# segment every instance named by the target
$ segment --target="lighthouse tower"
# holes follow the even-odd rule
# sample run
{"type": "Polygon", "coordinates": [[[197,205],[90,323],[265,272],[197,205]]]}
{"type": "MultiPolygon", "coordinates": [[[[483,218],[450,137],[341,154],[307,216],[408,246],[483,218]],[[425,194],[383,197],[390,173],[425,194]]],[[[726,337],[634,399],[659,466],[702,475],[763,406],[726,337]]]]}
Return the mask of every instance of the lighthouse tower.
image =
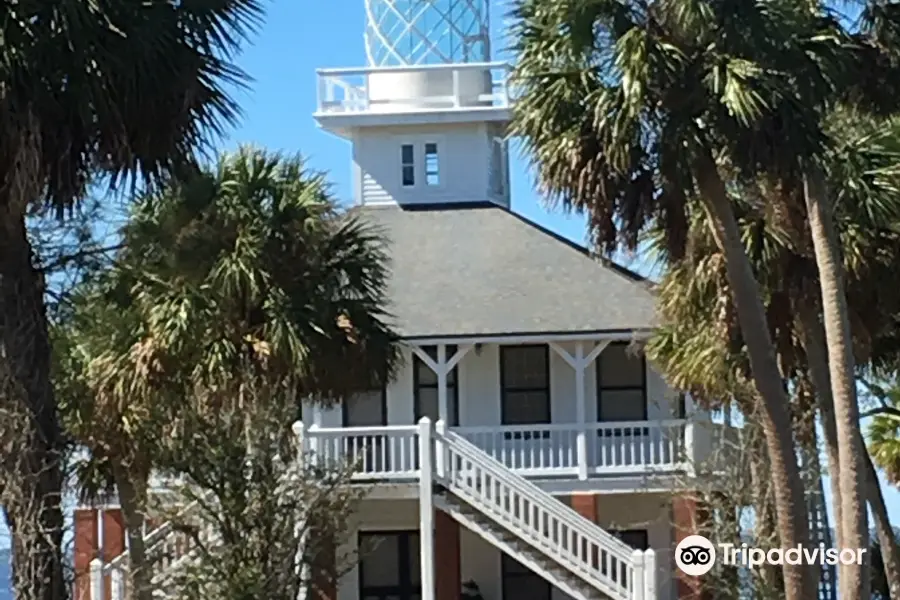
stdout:
{"type": "Polygon", "coordinates": [[[323,129],[351,141],[353,148],[353,191],[357,205],[406,205],[489,203],[509,207],[509,180],[506,129],[511,115],[507,86],[508,64],[490,62],[489,0],[365,0],[366,20],[365,38],[368,67],[318,70],[318,103],[314,117],[323,129]]]}

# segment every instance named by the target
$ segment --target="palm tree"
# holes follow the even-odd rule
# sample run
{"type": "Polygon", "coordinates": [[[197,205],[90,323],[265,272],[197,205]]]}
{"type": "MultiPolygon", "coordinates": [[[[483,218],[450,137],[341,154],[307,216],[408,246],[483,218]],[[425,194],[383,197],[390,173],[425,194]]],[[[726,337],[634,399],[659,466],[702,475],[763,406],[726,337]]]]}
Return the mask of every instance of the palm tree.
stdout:
{"type": "MultiPolygon", "coordinates": [[[[3,5],[0,31],[3,41],[0,164],[0,339],[3,348],[5,385],[17,391],[4,408],[20,407],[27,413],[22,430],[2,435],[22,434],[22,443],[14,448],[18,461],[0,477],[0,482],[19,481],[17,498],[10,487],[0,486],[0,500],[13,535],[13,581],[17,599],[56,600],[66,596],[63,569],[60,456],[64,442],[50,379],[51,360],[42,279],[35,267],[26,225],[27,216],[46,209],[62,217],[78,204],[90,182],[152,181],[191,158],[208,137],[236,119],[237,108],[224,87],[246,80],[231,59],[262,13],[260,0],[234,0],[196,3],[155,0],[139,3],[117,0],[102,2],[24,0],[3,5]]],[[[13,464],[6,450],[0,464],[13,464]]]]}
{"type": "MultiPolygon", "coordinates": [[[[894,332],[900,299],[888,282],[896,277],[897,256],[900,252],[900,147],[900,131],[894,123],[836,120],[830,130],[841,142],[833,148],[827,170],[829,186],[841,200],[835,219],[842,246],[857,364],[871,368],[891,359],[890,350],[878,340],[894,332]]],[[[696,396],[713,402],[736,395],[739,402],[754,395],[746,384],[748,365],[731,302],[721,253],[715,247],[702,213],[696,213],[689,234],[690,253],[678,262],[666,255],[662,231],[651,231],[647,239],[653,252],[670,268],[659,289],[660,306],[667,325],[651,343],[647,352],[676,385],[690,387],[696,396]]],[[[785,216],[768,204],[745,201],[762,193],[758,189],[742,189],[736,182],[731,187],[746,250],[764,292],[768,320],[778,351],[779,364],[791,383],[788,388],[799,392],[808,378],[814,382],[831,474],[837,546],[842,546],[836,432],[823,329],[817,299],[808,289],[816,287],[815,266],[809,256],[795,252],[803,246],[786,233],[785,216]]],[[[879,482],[869,459],[865,454],[867,495],[879,537],[885,538],[887,578],[895,590],[900,590],[900,552],[889,540],[890,525],[879,482]]],[[[753,409],[744,400],[743,410],[753,409]]],[[[799,423],[806,429],[814,423],[799,423]]]]}
{"type": "MultiPolygon", "coordinates": [[[[819,163],[827,148],[821,117],[827,107],[845,96],[846,72],[862,66],[860,58],[877,58],[882,47],[863,36],[853,36],[818,3],[770,2],[736,6],[710,2],[548,2],[544,0],[519,0],[516,4],[518,65],[515,77],[520,93],[513,130],[524,137],[526,148],[537,167],[540,188],[552,200],[589,215],[592,236],[601,250],[612,251],[622,244],[634,249],[645,226],[654,221],[664,232],[670,252],[677,258],[683,255],[690,209],[705,211],[715,245],[723,254],[728,286],[747,351],[774,477],[778,525],[785,546],[808,543],[806,521],[801,516],[803,491],[796,464],[785,390],[759,287],[744,249],[726,181],[733,172],[739,180],[764,181],[779,192],[786,208],[816,208],[812,243],[821,272],[828,325],[840,460],[846,543],[859,548],[865,540],[865,512],[859,475],[862,470],[855,399],[847,377],[853,370],[833,236],[826,221],[830,209],[819,163]],[[686,202],[696,189],[697,204],[686,202]]],[[[810,597],[813,591],[807,568],[784,566],[787,598],[810,597]]],[[[846,568],[842,580],[849,596],[865,596],[866,581],[861,568],[846,568]]],[[[896,22],[896,11],[881,15],[888,24],[896,22]]]]}
{"type": "Polygon", "coordinates": [[[884,472],[888,480],[895,485],[900,484],[900,388],[894,386],[884,390],[882,396],[883,406],[876,410],[868,429],[869,447],[873,460],[884,472]]]}
{"type": "Polygon", "coordinates": [[[132,581],[141,599],[150,598],[149,569],[145,562],[142,534],[148,478],[155,469],[179,472],[180,454],[191,451],[190,424],[216,418],[226,408],[240,411],[240,404],[261,396],[279,405],[277,413],[296,412],[303,398],[333,403],[392,374],[397,357],[386,305],[387,255],[376,230],[337,209],[322,175],[306,170],[301,159],[244,147],[235,154],[224,155],[214,167],[190,173],[141,199],[123,233],[125,243],[113,270],[86,286],[66,330],[70,360],[79,360],[66,378],[68,424],[98,460],[108,462],[120,497],[129,538],[132,581]]]}

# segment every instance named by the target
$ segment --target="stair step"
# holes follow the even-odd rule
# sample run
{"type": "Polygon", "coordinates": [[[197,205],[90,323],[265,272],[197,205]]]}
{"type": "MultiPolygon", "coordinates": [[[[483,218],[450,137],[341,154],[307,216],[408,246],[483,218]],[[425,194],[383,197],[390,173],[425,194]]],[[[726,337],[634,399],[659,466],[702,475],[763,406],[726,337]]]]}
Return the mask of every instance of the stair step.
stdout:
{"type": "Polygon", "coordinates": [[[515,552],[526,556],[545,571],[574,589],[584,598],[592,600],[609,600],[608,596],[600,592],[584,580],[580,576],[561,565],[548,554],[553,548],[540,549],[516,535],[487,515],[451,494],[445,494],[441,497],[447,504],[476,523],[481,527],[495,535],[506,544],[515,552]]]}

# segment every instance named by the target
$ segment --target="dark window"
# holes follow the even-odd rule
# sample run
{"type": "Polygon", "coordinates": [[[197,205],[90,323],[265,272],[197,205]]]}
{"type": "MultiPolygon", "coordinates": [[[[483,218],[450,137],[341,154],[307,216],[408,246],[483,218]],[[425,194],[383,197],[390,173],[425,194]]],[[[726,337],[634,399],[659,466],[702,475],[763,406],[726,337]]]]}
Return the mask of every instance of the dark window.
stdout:
{"type": "MultiPolygon", "coordinates": [[[[648,534],[647,530],[641,530],[635,529],[633,530],[609,530],[609,533],[616,537],[629,546],[636,550],[646,551],[649,547],[648,534]]],[[[626,566],[623,564],[620,571],[612,575],[613,581],[626,581],[627,577],[626,566]]],[[[602,573],[606,576],[608,568],[605,561],[600,561],[599,565],[602,573]]]]}
{"type": "Polygon", "coordinates": [[[544,578],[536,574],[507,555],[502,553],[501,565],[502,587],[502,594],[503,600],[518,600],[527,598],[529,600],[550,600],[552,595],[552,587],[544,578]]]}
{"type": "Polygon", "coordinates": [[[405,186],[415,186],[415,171],[414,148],[412,144],[403,144],[401,147],[401,163],[402,185],[405,186]]]}
{"type": "Polygon", "coordinates": [[[386,387],[382,386],[368,391],[355,394],[342,404],[343,420],[343,426],[348,427],[378,426],[387,424],[387,414],[386,387]]]}
{"type": "MultiPolygon", "coordinates": [[[[500,347],[501,411],[502,424],[507,425],[545,424],[551,422],[549,360],[549,347],[545,345],[523,345],[500,347]]],[[[530,435],[515,434],[515,437],[530,438],[530,435]]]]}
{"type": "Polygon", "coordinates": [[[425,177],[427,185],[435,186],[440,184],[439,168],[438,147],[436,143],[425,143],[425,177]]]}
{"type": "Polygon", "coordinates": [[[681,419],[685,419],[687,410],[686,409],[686,392],[681,392],[678,396],[677,401],[676,418],[681,419]]]}
{"type": "MultiPolygon", "coordinates": [[[[343,427],[360,427],[381,426],[387,424],[387,409],[386,388],[383,387],[355,394],[342,403],[343,427]]],[[[347,439],[345,447],[345,459],[354,463],[361,472],[382,472],[389,467],[392,456],[388,453],[382,451],[384,446],[384,438],[380,436],[360,435],[347,439]]]]}
{"type": "MultiPolygon", "coordinates": [[[[614,342],[601,352],[597,360],[597,386],[598,422],[647,421],[646,362],[643,354],[636,354],[630,351],[628,342],[614,342]]],[[[647,434],[646,428],[629,428],[628,434],[647,434]]],[[[624,430],[601,430],[601,434],[621,435],[624,430]]]]}
{"type": "MultiPolygon", "coordinates": [[[[437,375],[427,364],[414,354],[413,366],[414,406],[415,422],[425,416],[435,422],[439,417],[438,390],[438,380],[437,375]]],[[[447,375],[448,426],[454,426],[458,425],[459,420],[457,367],[454,367],[447,375]]],[[[437,361],[437,346],[428,346],[422,348],[433,360],[437,361]]],[[[451,358],[457,353],[457,346],[449,344],[446,348],[446,360],[451,358]]]]}
{"type": "Polygon", "coordinates": [[[420,563],[419,555],[420,548],[418,531],[410,532],[365,532],[359,534],[359,547],[362,554],[360,558],[359,571],[360,600],[419,600],[421,596],[420,563]]]}
{"type": "Polygon", "coordinates": [[[634,529],[632,530],[610,530],[610,533],[626,544],[637,550],[645,551],[649,549],[648,530],[638,529],[634,529]]]}

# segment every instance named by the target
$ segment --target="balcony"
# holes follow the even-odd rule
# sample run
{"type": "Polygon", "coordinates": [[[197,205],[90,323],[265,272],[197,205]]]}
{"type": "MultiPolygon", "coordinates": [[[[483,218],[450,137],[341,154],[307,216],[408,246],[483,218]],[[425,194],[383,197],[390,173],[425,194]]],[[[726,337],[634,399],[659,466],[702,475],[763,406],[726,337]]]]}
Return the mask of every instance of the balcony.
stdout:
{"type": "Polygon", "coordinates": [[[356,125],[385,125],[417,122],[416,118],[439,118],[444,122],[458,122],[466,120],[508,120],[510,103],[508,84],[509,65],[505,63],[470,63],[462,64],[421,65],[394,67],[323,69],[317,71],[317,108],[314,116],[324,128],[337,131],[356,125]],[[355,117],[352,122],[347,122],[347,117],[355,117]]]}
{"type": "MultiPolygon", "coordinates": [[[[711,451],[712,433],[706,425],[683,420],[576,424],[551,424],[514,426],[456,427],[451,430],[512,471],[527,478],[546,479],[586,479],[621,476],[640,476],[689,472],[693,465],[706,459],[711,451]]],[[[356,467],[355,480],[370,482],[399,482],[417,480],[419,465],[419,425],[375,427],[322,428],[313,426],[301,432],[304,448],[326,464],[351,463],[356,467]]]]}

